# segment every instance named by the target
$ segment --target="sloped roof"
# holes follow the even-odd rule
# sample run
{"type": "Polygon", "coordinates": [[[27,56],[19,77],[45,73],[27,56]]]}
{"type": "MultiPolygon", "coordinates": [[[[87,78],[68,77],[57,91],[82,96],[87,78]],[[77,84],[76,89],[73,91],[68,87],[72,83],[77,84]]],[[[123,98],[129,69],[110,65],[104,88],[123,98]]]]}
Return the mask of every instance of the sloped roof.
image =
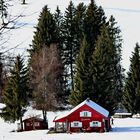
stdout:
{"type": "Polygon", "coordinates": [[[24,122],[28,120],[34,120],[43,121],[43,119],[42,118],[34,117],[29,117],[31,118],[27,118],[22,121],[24,122]]]}
{"type": "Polygon", "coordinates": [[[108,111],[96,103],[90,100],[86,100],[84,101],[75,107],[70,111],[62,115],[56,117],[54,120],[55,121],[59,119],[61,119],[65,117],[70,115],[72,113],[78,109],[82,106],[86,104],[87,105],[101,114],[106,117],[108,117],[109,113],[108,111]]]}

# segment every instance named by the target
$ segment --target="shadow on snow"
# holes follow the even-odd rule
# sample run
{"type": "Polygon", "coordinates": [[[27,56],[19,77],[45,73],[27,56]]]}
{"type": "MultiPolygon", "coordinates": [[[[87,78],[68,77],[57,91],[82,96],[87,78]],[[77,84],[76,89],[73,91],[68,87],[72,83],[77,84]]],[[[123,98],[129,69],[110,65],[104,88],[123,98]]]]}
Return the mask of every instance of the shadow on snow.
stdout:
{"type": "Polygon", "coordinates": [[[114,127],[112,130],[112,132],[140,132],[140,127],[114,127]]]}

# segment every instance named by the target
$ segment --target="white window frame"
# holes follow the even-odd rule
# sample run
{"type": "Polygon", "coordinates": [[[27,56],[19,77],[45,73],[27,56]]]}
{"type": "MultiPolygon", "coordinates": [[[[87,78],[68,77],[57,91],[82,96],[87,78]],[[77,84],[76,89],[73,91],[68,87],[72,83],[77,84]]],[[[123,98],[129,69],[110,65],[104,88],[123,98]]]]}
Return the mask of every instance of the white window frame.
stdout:
{"type": "Polygon", "coordinates": [[[82,122],[78,121],[75,121],[71,122],[71,127],[74,128],[79,128],[80,127],[81,129],[82,125],[82,122]]]}
{"type": "Polygon", "coordinates": [[[84,111],[80,112],[80,117],[91,117],[92,116],[90,111],[84,111]]]}
{"type": "Polygon", "coordinates": [[[90,127],[101,127],[101,122],[99,121],[94,121],[90,122],[90,127]]]}

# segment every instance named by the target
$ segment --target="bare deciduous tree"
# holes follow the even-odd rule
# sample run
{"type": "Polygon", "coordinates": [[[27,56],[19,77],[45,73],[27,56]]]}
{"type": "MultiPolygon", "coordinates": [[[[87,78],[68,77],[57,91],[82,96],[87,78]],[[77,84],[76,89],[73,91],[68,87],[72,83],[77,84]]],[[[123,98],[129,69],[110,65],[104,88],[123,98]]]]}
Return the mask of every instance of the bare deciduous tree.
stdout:
{"type": "Polygon", "coordinates": [[[30,72],[33,94],[35,98],[35,107],[42,110],[43,111],[43,115],[45,121],[46,119],[47,111],[57,109],[58,105],[59,107],[61,102],[60,97],[61,99],[64,94],[63,93],[63,84],[62,80],[63,66],[60,55],[58,47],[56,44],[51,44],[49,47],[45,46],[38,52],[37,51],[34,55],[33,53],[30,63],[30,72]]]}

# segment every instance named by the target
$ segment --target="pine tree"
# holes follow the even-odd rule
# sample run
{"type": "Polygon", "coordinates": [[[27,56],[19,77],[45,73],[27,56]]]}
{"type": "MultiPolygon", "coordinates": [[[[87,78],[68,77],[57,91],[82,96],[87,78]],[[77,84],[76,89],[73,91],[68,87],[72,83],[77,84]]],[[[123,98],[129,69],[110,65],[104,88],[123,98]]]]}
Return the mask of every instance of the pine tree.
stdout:
{"type": "Polygon", "coordinates": [[[84,22],[86,11],[86,6],[82,3],[81,3],[76,7],[74,19],[75,27],[75,46],[78,46],[74,48],[75,55],[75,59],[74,57],[75,60],[78,55],[80,50],[80,46],[82,41],[84,37],[84,22]]]}
{"type": "Polygon", "coordinates": [[[90,52],[88,44],[86,40],[86,38],[85,36],[81,45],[80,53],[76,61],[76,75],[74,81],[75,85],[74,90],[73,90],[71,95],[70,96],[70,103],[75,106],[82,102],[83,100],[87,99],[87,98],[92,96],[92,85],[91,80],[92,82],[92,76],[89,74],[91,74],[89,70],[90,70],[88,64],[87,66],[89,59],[88,61],[88,56],[90,52]]]}
{"type": "Polygon", "coordinates": [[[122,38],[120,32],[121,34],[121,31],[119,27],[117,26],[117,22],[116,22],[114,17],[112,16],[111,16],[108,22],[109,23],[108,25],[110,37],[112,39],[114,48],[114,55],[113,53],[114,59],[114,63],[113,61],[114,66],[112,68],[112,72],[114,69],[114,80],[113,78],[114,84],[114,97],[116,100],[116,102],[121,102],[122,98],[123,83],[124,77],[124,70],[122,66],[121,65],[122,55],[121,50],[122,52],[122,38]]]}
{"type": "Polygon", "coordinates": [[[115,64],[114,62],[115,54],[115,50],[116,48],[114,47],[112,38],[110,38],[110,36],[108,28],[105,26],[104,25],[101,31],[101,34],[98,38],[96,43],[96,47],[94,52],[92,56],[91,67],[92,74],[93,80],[93,94],[92,98],[95,102],[99,104],[105,108],[111,113],[109,114],[113,114],[114,110],[116,109],[117,103],[116,101],[115,103],[114,92],[114,77],[115,75],[114,70],[113,68],[115,64]]]}
{"type": "Polygon", "coordinates": [[[41,49],[44,45],[46,46],[50,46],[51,43],[58,43],[58,38],[56,29],[56,24],[53,16],[50,12],[47,6],[45,6],[42,10],[41,15],[40,13],[40,18],[38,20],[38,24],[36,28],[35,35],[34,35],[31,47],[28,51],[29,51],[30,55],[33,55],[31,54],[40,50],[38,49],[41,49]]]}
{"type": "Polygon", "coordinates": [[[71,81],[71,83],[69,87],[71,86],[71,89],[74,89],[73,77],[74,73],[73,74],[74,69],[73,65],[75,61],[75,55],[76,55],[74,51],[75,45],[75,26],[74,19],[75,13],[75,9],[74,5],[72,1],[70,1],[70,3],[64,14],[64,20],[62,24],[62,30],[63,30],[62,32],[64,41],[63,42],[63,56],[64,60],[65,68],[67,72],[67,81],[71,81]]]}
{"type": "Polygon", "coordinates": [[[125,107],[130,113],[135,114],[140,112],[140,47],[138,43],[137,42],[135,49],[134,47],[134,52],[132,53],[132,57],[130,59],[131,62],[130,66],[128,74],[127,72],[127,77],[125,83],[123,98],[123,103],[125,107]]]}
{"type": "Polygon", "coordinates": [[[97,7],[94,1],[92,0],[86,11],[86,14],[84,18],[84,27],[85,39],[87,43],[82,43],[88,45],[82,45],[81,48],[79,56],[77,60],[76,66],[75,87],[70,97],[70,100],[73,105],[76,105],[84,100],[88,97],[110,111],[110,114],[113,114],[122,96],[122,78],[123,78],[122,74],[121,59],[121,41],[120,30],[116,25],[115,19],[114,19],[112,15],[108,22],[106,22],[106,18],[103,11],[102,7],[97,7]],[[87,47],[82,47],[85,46],[87,47]]]}
{"type": "MultiPolygon", "coordinates": [[[[63,39],[62,36],[62,26],[63,16],[58,6],[57,6],[56,10],[54,14],[54,18],[56,25],[56,31],[58,36],[58,40],[59,46],[62,50],[63,39]]],[[[60,51],[61,51],[61,50],[60,49],[60,51]]]]}
{"type": "Polygon", "coordinates": [[[28,103],[29,91],[29,87],[28,72],[27,68],[24,66],[23,61],[23,60],[20,55],[18,56],[17,56],[14,67],[11,71],[11,74],[9,79],[8,84],[5,91],[3,96],[6,107],[2,109],[2,113],[0,114],[6,121],[10,121],[15,122],[16,120],[20,120],[21,126],[21,130],[23,130],[22,119],[23,114],[24,116],[25,109],[24,109],[28,103]]]}
{"type": "Polygon", "coordinates": [[[91,53],[92,53],[95,47],[95,43],[97,39],[98,35],[100,35],[100,30],[102,26],[106,21],[106,18],[103,10],[102,7],[99,7],[96,5],[94,0],[91,0],[91,2],[88,7],[87,9],[85,18],[84,23],[84,34],[86,35],[87,39],[87,41],[90,45],[91,49],[91,53]]]}
{"type": "MultiPolygon", "coordinates": [[[[56,28],[57,32],[59,48],[61,59],[63,64],[65,64],[64,50],[66,49],[62,48],[65,46],[63,46],[64,44],[65,36],[63,34],[63,25],[62,27],[63,19],[63,15],[60,10],[58,6],[57,6],[56,10],[54,14],[54,18],[56,23],[57,29],[56,28]]],[[[66,66],[64,70],[63,68],[63,75],[62,73],[63,83],[63,90],[65,94],[65,102],[67,102],[67,99],[70,93],[68,81],[67,83],[67,71],[66,66]]]]}

